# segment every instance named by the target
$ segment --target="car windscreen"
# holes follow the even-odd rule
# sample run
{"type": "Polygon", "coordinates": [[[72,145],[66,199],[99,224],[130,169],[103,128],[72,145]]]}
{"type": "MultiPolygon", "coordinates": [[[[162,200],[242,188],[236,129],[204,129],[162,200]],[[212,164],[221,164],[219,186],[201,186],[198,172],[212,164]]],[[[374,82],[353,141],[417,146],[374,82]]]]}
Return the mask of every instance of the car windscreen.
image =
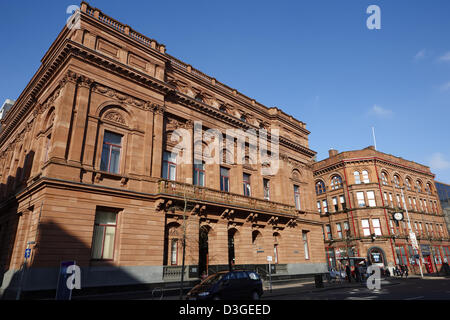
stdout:
{"type": "Polygon", "coordinates": [[[211,285],[216,283],[222,279],[225,274],[223,273],[217,273],[219,274],[214,274],[205,279],[202,283],[202,284],[211,285]]]}

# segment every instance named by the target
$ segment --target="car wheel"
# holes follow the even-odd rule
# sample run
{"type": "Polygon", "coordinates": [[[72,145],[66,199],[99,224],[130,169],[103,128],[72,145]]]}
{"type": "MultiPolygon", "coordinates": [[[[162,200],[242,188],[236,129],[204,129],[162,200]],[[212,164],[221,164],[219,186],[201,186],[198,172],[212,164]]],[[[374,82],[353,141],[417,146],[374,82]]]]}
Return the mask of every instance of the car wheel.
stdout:
{"type": "Polygon", "coordinates": [[[260,296],[257,291],[253,291],[255,292],[252,292],[252,300],[260,300],[260,296]]]}

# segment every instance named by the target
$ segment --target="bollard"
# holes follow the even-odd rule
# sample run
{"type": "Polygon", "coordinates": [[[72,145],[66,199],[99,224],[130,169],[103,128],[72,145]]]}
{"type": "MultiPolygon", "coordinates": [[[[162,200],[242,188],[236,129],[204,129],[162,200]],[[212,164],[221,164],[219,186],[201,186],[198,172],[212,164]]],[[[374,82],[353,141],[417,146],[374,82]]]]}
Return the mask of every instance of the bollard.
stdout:
{"type": "Polygon", "coordinates": [[[321,288],[325,287],[323,285],[323,279],[321,274],[317,274],[319,275],[315,275],[315,287],[317,288],[321,288]]]}

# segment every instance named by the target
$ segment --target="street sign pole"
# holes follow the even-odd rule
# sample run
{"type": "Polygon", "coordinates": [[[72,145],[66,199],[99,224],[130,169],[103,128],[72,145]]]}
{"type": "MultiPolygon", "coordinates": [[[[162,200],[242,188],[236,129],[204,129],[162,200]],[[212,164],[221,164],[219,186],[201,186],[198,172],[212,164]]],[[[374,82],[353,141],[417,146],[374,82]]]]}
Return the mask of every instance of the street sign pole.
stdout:
{"type": "Polygon", "coordinates": [[[267,259],[269,263],[269,283],[270,293],[272,292],[272,288],[271,273],[271,266],[272,256],[267,256],[267,259]]]}

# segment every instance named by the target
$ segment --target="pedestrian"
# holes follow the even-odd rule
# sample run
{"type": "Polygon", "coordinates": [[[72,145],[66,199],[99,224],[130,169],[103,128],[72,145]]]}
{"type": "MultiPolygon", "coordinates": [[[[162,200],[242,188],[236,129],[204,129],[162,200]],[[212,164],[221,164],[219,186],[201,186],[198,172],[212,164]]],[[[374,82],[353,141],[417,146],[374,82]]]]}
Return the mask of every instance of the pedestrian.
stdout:
{"type": "Polygon", "coordinates": [[[404,270],[405,278],[409,277],[408,276],[408,266],[406,265],[404,265],[404,270]]]}
{"type": "Polygon", "coordinates": [[[356,267],[355,265],[355,274],[356,282],[361,282],[361,275],[360,271],[359,267],[360,268],[358,264],[356,267]]]}
{"type": "Polygon", "coordinates": [[[351,283],[351,270],[349,264],[347,264],[345,268],[346,273],[348,280],[349,283],[351,283]]]}
{"type": "Polygon", "coordinates": [[[388,267],[385,267],[384,272],[385,272],[385,276],[389,278],[391,276],[390,271],[388,267]]]}

